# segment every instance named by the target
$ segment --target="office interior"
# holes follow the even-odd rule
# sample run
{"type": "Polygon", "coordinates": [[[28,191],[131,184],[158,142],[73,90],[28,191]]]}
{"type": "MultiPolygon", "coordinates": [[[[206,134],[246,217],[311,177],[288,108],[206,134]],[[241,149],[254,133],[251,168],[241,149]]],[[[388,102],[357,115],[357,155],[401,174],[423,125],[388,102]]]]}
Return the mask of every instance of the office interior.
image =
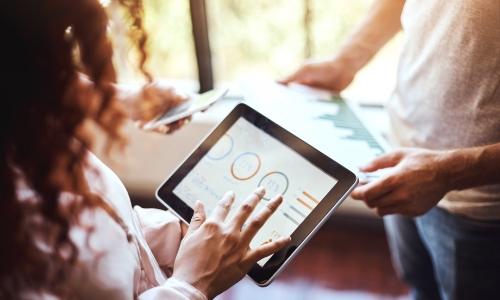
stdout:
{"type": "MultiPolygon", "coordinates": [[[[169,82],[181,91],[201,93],[220,86],[229,86],[230,90],[224,99],[205,112],[194,115],[190,123],[171,135],[163,135],[140,130],[131,123],[125,126],[130,142],[124,152],[108,158],[104,148],[98,144],[94,150],[102,160],[116,172],[128,190],[134,206],[165,208],[154,198],[155,190],[177,167],[193,149],[238,103],[247,101],[241,87],[241,80],[254,77],[271,82],[294,71],[306,60],[328,56],[337,48],[342,40],[368,10],[374,0],[281,0],[277,1],[197,0],[145,0],[145,20],[150,39],[147,68],[154,77],[169,82]]],[[[398,279],[392,266],[382,219],[360,202],[348,198],[270,287],[260,288],[247,278],[216,298],[222,300],[245,299],[409,299],[408,287],[398,279]]],[[[383,107],[395,86],[398,53],[404,36],[400,32],[356,77],[353,83],[342,93],[342,97],[355,103],[366,125],[381,136],[388,127],[388,118],[383,107]]],[[[120,12],[116,2],[105,2],[113,23],[110,28],[115,50],[115,63],[120,83],[141,84],[146,80],[132,63],[137,55],[131,47],[120,23],[120,12]]],[[[321,134],[328,135],[329,127],[321,134]]]]}

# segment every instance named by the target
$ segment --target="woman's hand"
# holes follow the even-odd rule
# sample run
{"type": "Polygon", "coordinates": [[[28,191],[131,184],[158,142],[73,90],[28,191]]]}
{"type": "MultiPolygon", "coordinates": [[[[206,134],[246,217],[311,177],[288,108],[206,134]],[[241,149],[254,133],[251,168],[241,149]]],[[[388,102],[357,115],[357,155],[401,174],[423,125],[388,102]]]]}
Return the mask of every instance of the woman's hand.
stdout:
{"type": "Polygon", "coordinates": [[[207,220],[203,204],[198,200],[195,204],[195,210],[187,233],[182,242],[174,264],[174,272],[172,277],[185,281],[195,287],[209,299],[212,299],[242,279],[252,266],[261,259],[278,251],[290,241],[290,237],[283,237],[254,249],[250,249],[249,244],[258,231],[281,204],[283,199],[281,195],[275,197],[258,213],[247,222],[247,220],[257,205],[265,194],[265,188],[259,187],[241,205],[229,222],[224,223],[234,201],[234,192],[228,192],[220,201],[211,215],[207,220]],[[247,226],[241,229],[246,222],[247,226]]]}
{"type": "MultiPolygon", "coordinates": [[[[148,122],[169,110],[181,104],[189,99],[188,94],[179,93],[170,85],[161,81],[155,81],[142,87],[134,87],[123,85],[117,85],[117,97],[125,107],[129,114],[130,118],[134,120],[139,128],[148,122]]],[[[158,127],[155,131],[163,133],[170,133],[178,129],[189,122],[190,118],[186,118],[170,124],[158,127]]]]}

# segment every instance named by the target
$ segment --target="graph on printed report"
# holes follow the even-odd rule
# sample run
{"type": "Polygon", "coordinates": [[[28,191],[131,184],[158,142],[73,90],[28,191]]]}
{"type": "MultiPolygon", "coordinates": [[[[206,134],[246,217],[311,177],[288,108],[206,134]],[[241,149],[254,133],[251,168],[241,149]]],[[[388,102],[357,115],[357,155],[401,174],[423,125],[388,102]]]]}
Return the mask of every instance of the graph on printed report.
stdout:
{"type": "MultiPolygon", "coordinates": [[[[328,175],[282,143],[273,137],[265,133],[241,117],[214,145],[207,154],[178,185],[172,192],[192,207],[197,199],[204,203],[207,214],[210,215],[217,204],[227,191],[231,190],[235,192],[236,198],[227,219],[233,216],[237,208],[256,187],[262,186],[266,188],[266,193],[258,205],[253,215],[261,209],[277,194],[283,195],[283,203],[270,219],[262,228],[251,243],[251,247],[256,247],[264,243],[268,243],[282,236],[291,235],[295,230],[307,217],[334,186],[338,180],[328,175]]],[[[264,259],[259,263],[264,264],[268,259],[264,259]]]]}
{"type": "Polygon", "coordinates": [[[300,87],[290,88],[265,80],[254,79],[240,82],[246,100],[264,114],[317,149],[355,173],[359,173],[359,167],[368,163],[386,151],[389,147],[379,136],[375,136],[365,125],[358,115],[355,106],[338,97],[332,97],[331,93],[312,91],[299,91],[300,87]]]}
{"type": "Polygon", "coordinates": [[[325,114],[319,117],[319,119],[328,120],[333,122],[335,127],[342,129],[347,129],[352,131],[352,133],[348,135],[340,138],[343,139],[358,141],[363,141],[367,143],[369,147],[375,150],[379,154],[385,153],[380,145],[362,123],[353,111],[349,107],[342,98],[338,97],[332,97],[331,103],[338,105],[338,110],[335,115],[329,114],[325,114]]]}

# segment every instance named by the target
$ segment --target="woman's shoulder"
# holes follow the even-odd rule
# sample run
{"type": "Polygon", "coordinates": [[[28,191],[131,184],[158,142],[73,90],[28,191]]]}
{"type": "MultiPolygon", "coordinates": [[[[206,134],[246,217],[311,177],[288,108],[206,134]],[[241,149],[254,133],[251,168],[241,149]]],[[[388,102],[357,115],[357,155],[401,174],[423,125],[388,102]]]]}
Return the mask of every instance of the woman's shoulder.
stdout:
{"type": "Polygon", "coordinates": [[[112,207],[127,225],[131,226],[134,221],[133,212],[129,195],[124,185],[117,175],[95,155],[89,151],[87,155],[87,167],[85,171],[85,175],[91,192],[98,194],[106,203],[112,207]]]}

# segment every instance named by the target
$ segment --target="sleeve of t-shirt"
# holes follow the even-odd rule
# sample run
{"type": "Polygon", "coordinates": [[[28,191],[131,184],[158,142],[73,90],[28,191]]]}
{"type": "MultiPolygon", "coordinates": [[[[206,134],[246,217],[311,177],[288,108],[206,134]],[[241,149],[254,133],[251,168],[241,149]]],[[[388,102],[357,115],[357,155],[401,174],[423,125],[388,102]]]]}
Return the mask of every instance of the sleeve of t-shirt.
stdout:
{"type": "Polygon", "coordinates": [[[154,300],[158,299],[171,300],[208,300],[202,293],[192,286],[186,282],[175,278],[169,278],[164,285],[152,288],[143,293],[139,295],[138,300],[154,300]]]}

